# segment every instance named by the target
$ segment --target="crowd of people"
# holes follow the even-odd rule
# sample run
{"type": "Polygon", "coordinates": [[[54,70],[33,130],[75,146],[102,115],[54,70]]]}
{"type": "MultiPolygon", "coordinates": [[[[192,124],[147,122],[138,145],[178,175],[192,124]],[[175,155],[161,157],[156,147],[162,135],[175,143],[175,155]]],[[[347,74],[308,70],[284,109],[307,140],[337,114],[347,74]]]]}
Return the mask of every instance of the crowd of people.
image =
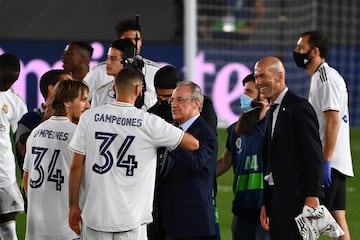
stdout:
{"type": "Polygon", "coordinates": [[[174,66],[163,66],[139,56],[142,44],[141,29],[133,19],[125,19],[116,24],[116,38],[109,47],[106,61],[90,69],[89,64],[94,49],[84,41],[74,41],[65,47],[63,57],[63,69],[53,69],[43,74],[40,80],[40,89],[45,101],[36,109],[28,112],[25,102],[10,88],[21,72],[18,56],[8,53],[0,54],[0,144],[0,239],[16,240],[16,215],[24,210],[27,214],[26,239],[77,239],[198,240],[221,239],[216,208],[217,177],[232,167],[234,171],[232,213],[232,239],[264,240],[293,239],[306,239],[294,220],[306,206],[315,209],[322,204],[329,210],[344,234],[333,239],[350,240],[350,235],[346,220],[346,178],[354,176],[350,150],[348,96],[345,82],[341,75],[325,61],[328,50],[328,39],[317,30],[300,34],[293,53],[295,63],[311,76],[309,96],[307,100],[292,92],[286,85],[286,69],[280,58],[273,56],[265,56],[254,63],[253,72],[242,80],[244,91],[238,102],[242,111],[238,120],[228,127],[226,145],[223,153],[218,152],[217,117],[210,97],[203,94],[195,79],[183,80],[181,74],[174,66]],[[20,189],[15,174],[16,163],[15,155],[23,175],[20,189]],[[14,154],[12,146],[13,141],[16,147],[14,154]]]}

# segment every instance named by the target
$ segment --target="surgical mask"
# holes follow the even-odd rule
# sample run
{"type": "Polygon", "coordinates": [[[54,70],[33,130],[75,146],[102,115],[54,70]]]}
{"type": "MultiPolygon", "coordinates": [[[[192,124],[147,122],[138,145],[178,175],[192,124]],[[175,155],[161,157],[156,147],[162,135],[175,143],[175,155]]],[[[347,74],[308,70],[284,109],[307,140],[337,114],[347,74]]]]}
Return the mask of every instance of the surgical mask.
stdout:
{"type": "Polygon", "coordinates": [[[254,100],[250,97],[244,94],[240,96],[240,106],[242,110],[243,113],[247,113],[252,111],[258,108],[262,108],[262,103],[254,100]]]}
{"type": "Polygon", "coordinates": [[[312,59],[312,57],[309,57],[309,54],[311,50],[310,50],[306,53],[299,53],[294,51],[293,53],[293,57],[295,62],[298,67],[306,69],[308,64],[309,64],[312,59]]]}

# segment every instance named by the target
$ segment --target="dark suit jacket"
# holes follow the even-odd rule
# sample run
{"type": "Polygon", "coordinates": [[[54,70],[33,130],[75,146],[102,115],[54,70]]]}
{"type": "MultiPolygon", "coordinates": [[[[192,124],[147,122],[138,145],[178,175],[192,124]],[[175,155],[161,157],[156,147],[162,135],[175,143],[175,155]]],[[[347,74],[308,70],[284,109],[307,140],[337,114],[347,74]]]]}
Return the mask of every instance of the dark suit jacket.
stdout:
{"type": "Polygon", "coordinates": [[[178,148],[168,154],[168,171],[167,175],[160,179],[159,188],[159,206],[161,222],[165,233],[175,238],[204,237],[215,235],[214,225],[214,209],[212,203],[212,194],[217,156],[218,147],[216,135],[206,122],[200,116],[190,127],[187,131],[198,139],[200,143],[200,148],[193,152],[188,151],[178,148]]]}
{"type": "Polygon", "coordinates": [[[273,134],[272,141],[268,135],[270,134],[268,126],[265,134],[263,146],[264,175],[271,171],[275,185],[271,187],[265,181],[265,202],[267,213],[270,218],[270,232],[272,239],[283,239],[284,235],[288,239],[301,239],[295,224],[294,218],[301,213],[304,203],[305,197],[310,196],[322,197],[323,165],[323,158],[322,147],[319,135],[317,118],[313,109],[306,99],[304,99],[288,91],[284,97],[280,106],[273,134]]]}
{"type": "Polygon", "coordinates": [[[213,106],[213,102],[212,102],[211,98],[206,95],[204,95],[204,100],[202,110],[200,114],[202,117],[209,125],[214,131],[216,134],[217,132],[217,122],[218,122],[216,113],[213,106]]]}

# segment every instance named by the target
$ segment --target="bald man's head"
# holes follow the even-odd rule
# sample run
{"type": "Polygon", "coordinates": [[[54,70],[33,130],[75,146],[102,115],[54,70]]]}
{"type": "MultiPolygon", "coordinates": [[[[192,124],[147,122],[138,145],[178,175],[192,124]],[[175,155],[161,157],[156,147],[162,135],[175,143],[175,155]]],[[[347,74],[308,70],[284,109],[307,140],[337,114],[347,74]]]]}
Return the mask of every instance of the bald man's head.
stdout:
{"type": "Polygon", "coordinates": [[[268,68],[269,71],[276,73],[281,72],[285,75],[285,69],[283,64],[279,58],[273,56],[269,56],[261,59],[255,64],[255,69],[257,66],[258,65],[262,65],[260,66],[268,68]]]}
{"type": "Polygon", "coordinates": [[[285,69],[283,64],[279,58],[271,56],[269,56],[261,59],[255,64],[254,69],[254,74],[256,81],[256,83],[260,89],[261,93],[262,93],[273,102],[281,92],[282,90],[286,88],[285,79],[285,69]]]}

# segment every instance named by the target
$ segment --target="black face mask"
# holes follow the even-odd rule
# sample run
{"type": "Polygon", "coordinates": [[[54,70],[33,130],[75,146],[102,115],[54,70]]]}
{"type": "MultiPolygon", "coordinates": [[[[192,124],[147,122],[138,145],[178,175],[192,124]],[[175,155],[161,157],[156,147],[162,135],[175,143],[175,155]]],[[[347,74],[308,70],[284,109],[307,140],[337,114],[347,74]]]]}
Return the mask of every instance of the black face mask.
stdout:
{"type": "Polygon", "coordinates": [[[295,62],[298,67],[306,69],[308,64],[309,64],[312,59],[312,57],[309,57],[309,52],[310,54],[311,48],[308,52],[303,54],[295,52],[294,50],[293,55],[293,57],[295,62]]]}
{"type": "Polygon", "coordinates": [[[164,100],[158,99],[159,104],[162,110],[163,109],[166,111],[171,111],[171,106],[168,100],[164,100]]]}
{"type": "Polygon", "coordinates": [[[173,120],[171,110],[171,105],[168,100],[162,100],[158,98],[158,102],[156,104],[154,113],[162,118],[166,121],[170,123],[173,123],[173,120]]]}

